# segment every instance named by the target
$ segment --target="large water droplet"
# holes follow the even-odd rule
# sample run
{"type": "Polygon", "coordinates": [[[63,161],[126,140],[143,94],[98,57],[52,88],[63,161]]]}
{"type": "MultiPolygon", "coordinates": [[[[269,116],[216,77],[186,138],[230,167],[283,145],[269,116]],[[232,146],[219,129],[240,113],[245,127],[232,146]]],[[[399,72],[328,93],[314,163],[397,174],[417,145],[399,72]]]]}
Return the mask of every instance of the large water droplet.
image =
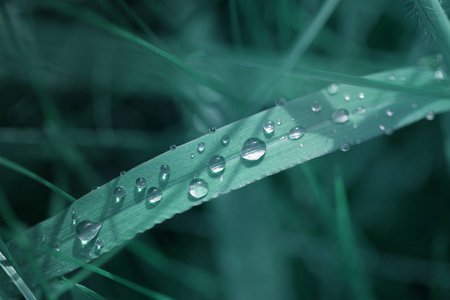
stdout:
{"type": "Polygon", "coordinates": [[[343,109],[339,109],[332,114],[332,118],[335,123],[342,123],[340,124],[347,122],[349,119],[349,114],[347,110],[343,109]]]}
{"type": "Polygon", "coordinates": [[[208,167],[210,172],[217,175],[223,172],[226,166],[226,162],[224,157],[216,155],[210,159],[208,167]]]}
{"type": "Polygon", "coordinates": [[[334,84],[331,84],[331,85],[327,87],[327,90],[328,94],[333,95],[337,93],[339,89],[338,85],[334,84]]]}
{"type": "Polygon", "coordinates": [[[272,135],[274,133],[275,129],[275,123],[273,121],[269,120],[263,123],[263,126],[264,134],[268,135],[272,135]]]}
{"type": "Polygon", "coordinates": [[[227,146],[231,139],[230,138],[228,135],[224,135],[221,140],[221,142],[223,146],[227,146]]]}
{"type": "Polygon", "coordinates": [[[147,193],[147,199],[149,203],[153,204],[158,202],[162,199],[162,195],[161,191],[158,188],[154,187],[150,187],[147,193]]]}
{"type": "Polygon", "coordinates": [[[265,155],[266,149],[266,144],[261,140],[257,138],[249,138],[244,142],[242,147],[241,150],[241,156],[244,160],[249,161],[256,161],[260,159],[265,155]]]}
{"type": "Polygon", "coordinates": [[[89,242],[95,238],[102,226],[101,222],[99,222],[84,220],[86,221],[81,221],[76,227],[76,235],[83,245],[89,242]]]}
{"type": "Polygon", "coordinates": [[[288,136],[290,140],[296,140],[302,137],[305,133],[306,132],[304,128],[300,126],[296,126],[292,128],[291,128],[288,136]]]}
{"type": "Polygon", "coordinates": [[[351,145],[348,143],[343,143],[339,148],[341,151],[346,152],[350,150],[351,149],[351,145]]]}
{"type": "Polygon", "coordinates": [[[311,109],[313,112],[317,112],[321,111],[322,107],[320,103],[316,102],[314,102],[311,107],[311,109]]]}
{"type": "Polygon", "coordinates": [[[205,149],[205,144],[202,142],[201,141],[198,145],[197,150],[199,153],[203,153],[203,152],[205,149]]]}
{"type": "Polygon", "coordinates": [[[430,121],[433,120],[434,120],[435,116],[434,112],[432,111],[428,111],[425,115],[425,119],[430,121]]]}
{"type": "Polygon", "coordinates": [[[162,185],[167,184],[168,181],[170,176],[170,171],[171,171],[169,166],[167,165],[161,165],[160,169],[159,180],[160,184],[162,185]]]}
{"type": "Polygon", "coordinates": [[[126,193],[124,188],[122,186],[118,186],[120,187],[115,188],[114,193],[113,192],[114,196],[114,197],[117,202],[122,201],[120,200],[124,198],[126,193]]]}
{"type": "Polygon", "coordinates": [[[202,179],[200,179],[199,178],[191,181],[189,185],[189,193],[193,198],[198,199],[202,198],[206,196],[209,190],[209,186],[207,182],[202,179]]]}
{"type": "Polygon", "coordinates": [[[280,98],[276,100],[275,103],[276,106],[281,106],[286,104],[286,99],[284,98],[280,98]]]}
{"type": "Polygon", "coordinates": [[[146,188],[147,182],[144,178],[140,177],[141,178],[137,178],[135,182],[135,185],[138,191],[140,192],[146,188]]]}

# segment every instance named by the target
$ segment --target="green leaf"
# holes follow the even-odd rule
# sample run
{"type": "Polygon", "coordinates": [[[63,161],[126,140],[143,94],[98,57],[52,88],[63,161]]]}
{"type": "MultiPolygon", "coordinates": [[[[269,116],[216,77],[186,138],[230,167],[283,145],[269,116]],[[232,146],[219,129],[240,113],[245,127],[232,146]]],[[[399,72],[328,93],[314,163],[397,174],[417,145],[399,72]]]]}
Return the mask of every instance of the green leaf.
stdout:
{"type": "MultiPolygon", "coordinates": [[[[154,158],[142,164],[82,197],[62,212],[28,230],[28,235],[36,249],[36,260],[47,278],[56,278],[80,266],[69,260],[62,260],[40,251],[42,248],[58,246],[60,255],[87,262],[111,250],[126,241],[181,212],[265,177],[339,149],[348,150],[352,146],[380,135],[389,134],[398,129],[422,119],[426,116],[431,119],[438,113],[450,110],[450,99],[436,96],[448,93],[434,77],[434,70],[424,67],[409,67],[367,76],[365,80],[374,86],[387,86],[390,90],[384,89],[341,85],[293,100],[284,105],[271,108],[226,126],[154,158]],[[258,138],[266,144],[266,154],[254,163],[245,161],[241,156],[241,148],[248,138],[258,138]],[[73,220],[74,214],[82,221],[94,221],[102,224],[97,236],[83,245],[77,235],[73,220]],[[189,185],[195,177],[208,183],[208,192],[202,199],[196,199],[189,195],[189,185]],[[222,174],[214,175],[208,170],[208,164],[214,155],[222,156],[226,161],[226,167],[222,174]],[[149,203],[147,194],[153,186],[160,189],[162,197],[158,203],[149,203]],[[272,136],[264,134],[262,124],[267,120],[279,121],[272,136]],[[307,132],[298,139],[292,140],[287,136],[294,126],[300,126],[307,132]],[[340,109],[348,113],[348,121],[340,123],[333,122],[333,114],[340,109]],[[171,167],[168,181],[159,179],[162,164],[171,167]],[[147,184],[142,192],[137,189],[135,183],[138,178],[144,178],[147,184]],[[125,197],[117,201],[114,192],[119,186],[125,190],[125,197]],[[232,139],[225,147],[220,140],[226,135],[232,139]],[[97,248],[95,244],[97,237],[104,242],[103,248],[97,248]],[[200,142],[205,144],[205,150],[201,153],[196,149],[200,142]],[[321,105],[321,110],[314,112],[311,107],[321,105]],[[42,235],[48,238],[42,246],[42,235]],[[434,93],[426,93],[433,89],[434,93]]],[[[19,243],[12,241],[9,245],[24,273],[32,277],[19,243]]],[[[2,279],[2,287],[9,288],[2,279]]]]}

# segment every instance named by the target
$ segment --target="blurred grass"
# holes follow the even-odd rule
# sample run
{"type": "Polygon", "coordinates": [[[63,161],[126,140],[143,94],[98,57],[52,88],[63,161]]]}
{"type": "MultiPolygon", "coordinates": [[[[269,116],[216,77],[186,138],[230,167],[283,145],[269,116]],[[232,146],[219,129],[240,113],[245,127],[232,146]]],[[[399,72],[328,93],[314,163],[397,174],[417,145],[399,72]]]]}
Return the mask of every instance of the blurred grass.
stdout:
{"type": "MultiPolygon", "coordinates": [[[[2,103],[0,114],[0,155],[18,163],[77,198],[129,169],[167,150],[171,144],[182,144],[205,133],[212,126],[219,127],[258,111],[250,100],[261,82],[271,77],[297,36],[305,32],[324,3],[316,1],[250,1],[172,1],[71,1],[77,8],[94,12],[127,32],[155,45],[222,85],[216,90],[187,76],[153,54],[80,21],[36,4],[29,5],[19,1],[6,1],[1,4],[0,29],[0,87],[2,103]],[[50,104],[40,101],[29,72],[39,79],[43,91],[51,97],[59,124],[46,112],[50,104]],[[40,59],[32,62],[25,60],[15,44],[14,39],[22,41],[25,53],[40,59]],[[12,31],[7,30],[6,19],[10,20],[12,31]]],[[[448,249],[438,236],[448,236],[450,223],[446,217],[449,195],[449,115],[440,115],[433,122],[423,121],[396,132],[392,136],[378,138],[354,147],[347,153],[335,153],[278,174],[184,213],[140,236],[139,240],[163,253],[175,270],[185,270],[176,264],[182,262],[216,277],[219,299],[277,298],[282,299],[351,299],[352,295],[342,266],[338,264],[339,248],[329,230],[334,211],[334,165],[340,164],[348,199],[349,212],[361,255],[373,286],[373,298],[446,299],[450,297],[448,249]]],[[[426,37],[418,18],[400,2],[343,0],[303,55],[298,67],[355,76],[418,63],[419,59],[436,53],[433,38],[426,37]]],[[[207,299],[204,293],[170,274],[143,263],[139,255],[127,251],[117,254],[101,268],[176,299],[207,299]]],[[[0,184],[19,219],[30,227],[54,214],[61,202],[44,187],[3,167],[0,184]]],[[[256,100],[267,108],[278,97],[295,98],[315,91],[334,81],[324,75],[299,77],[292,73],[282,77],[273,90],[256,100]]],[[[83,285],[109,299],[142,299],[140,295],[93,274],[82,281],[83,285]]],[[[0,222],[0,235],[8,240],[17,235],[3,218],[0,222]]],[[[62,299],[81,299],[65,293],[62,299]]],[[[448,82],[444,80],[438,86],[448,88],[448,82]]]]}

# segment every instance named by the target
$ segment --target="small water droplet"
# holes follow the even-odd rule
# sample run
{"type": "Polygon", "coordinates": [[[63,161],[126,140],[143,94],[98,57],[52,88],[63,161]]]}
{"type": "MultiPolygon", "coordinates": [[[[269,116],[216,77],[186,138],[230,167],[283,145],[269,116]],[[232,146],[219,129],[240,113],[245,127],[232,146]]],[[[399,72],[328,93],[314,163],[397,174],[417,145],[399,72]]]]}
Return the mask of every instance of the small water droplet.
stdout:
{"type": "Polygon", "coordinates": [[[386,130],[384,131],[387,136],[389,136],[393,134],[393,130],[392,129],[388,127],[389,128],[384,129],[386,130]]]}
{"type": "Polygon", "coordinates": [[[344,94],[344,99],[347,101],[351,100],[350,99],[350,97],[347,93],[345,96],[344,94]]]}
{"type": "Polygon", "coordinates": [[[216,155],[210,159],[208,166],[210,172],[214,174],[218,174],[223,173],[224,170],[226,166],[226,162],[224,157],[216,155]]]}
{"type": "Polygon", "coordinates": [[[206,196],[209,190],[209,186],[207,182],[202,179],[195,179],[191,181],[189,185],[189,193],[193,198],[198,199],[202,198],[206,196]]]}
{"type": "Polygon", "coordinates": [[[43,245],[46,241],[47,237],[44,233],[41,237],[41,242],[43,245]]]}
{"type": "Polygon", "coordinates": [[[99,188],[99,186],[94,186],[96,187],[93,187],[92,191],[93,191],[99,188]]]}
{"type": "Polygon", "coordinates": [[[401,77],[398,79],[402,82],[405,82],[406,80],[406,78],[405,77],[401,77]]]}
{"type": "Polygon", "coordinates": [[[201,141],[198,145],[197,150],[199,153],[203,153],[203,152],[205,149],[205,144],[202,142],[201,141]]]}
{"type": "Polygon", "coordinates": [[[194,159],[195,157],[194,153],[193,155],[192,153],[190,156],[191,159],[194,159]]]}
{"type": "Polygon", "coordinates": [[[439,80],[444,80],[444,74],[442,69],[437,69],[434,74],[434,77],[435,79],[441,81],[439,80]]]}
{"type": "Polygon", "coordinates": [[[140,192],[146,188],[147,182],[144,178],[140,177],[141,178],[137,178],[135,182],[135,185],[138,191],[140,192]]]}
{"type": "Polygon", "coordinates": [[[153,204],[158,202],[162,199],[162,195],[161,191],[158,188],[154,187],[150,187],[147,193],[147,199],[150,204],[153,204]]]}
{"type": "Polygon", "coordinates": [[[314,102],[311,107],[311,109],[313,112],[317,112],[321,111],[322,107],[320,103],[316,102],[314,102]]]}
{"type": "Polygon", "coordinates": [[[170,167],[167,165],[161,165],[160,169],[159,180],[160,184],[162,185],[167,183],[169,179],[171,170],[170,171],[170,167]]]}
{"type": "Polygon", "coordinates": [[[55,250],[59,252],[61,249],[61,243],[59,242],[58,241],[55,245],[55,250]]]}
{"type": "Polygon", "coordinates": [[[359,98],[362,99],[365,97],[364,93],[361,92],[359,95],[359,98]]]}
{"type": "Polygon", "coordinates": [[[260,159],[265,155],[266,149],[266,144],[261,140],[257,138],[249,138],[244,142],[240,153],[242,158],[247,161],[256,161],[260,159]]]}
{"type": "Polygon", "coordinates": [[[335,123],[339,123],[341,124],[347,122],[349,119],[349,114],[347,110],[343,109],[339,109],[332,114],[332,118],[335,123]]]}
{"type": "Polygon", "coordinates": [[[302,137],[305,133],[306,132],[304,128],[300,126],[296,126],[292,128],[291,128],[288,136],[290,140],[296,140],[302,137]]]}
{"type": "Polygon", "coordinates": [[[227,146],[229,143],[231,139],[230,138],[228,135],[224,135],[221,140],[221,142],[223,146],[227,146]]]}
{"type": "Polygon", "coordinates": [[[114,197],[116,200],[118,202],[125,197],[125,190],[122,186],[118,186],[120,187],[115,188],[114,193],[114,197]]]}
{"type": "Polygon", "coordinates": [[[276,106],[281,106],[286,104],[286,99],[284,98],[280,98],[276,100],[275,103],[276,106]]]}
{"type": "Polygon", "coordinates": [[[216,128],[214,127],[213,127],[209,129],[209,133],[211,134],[216,132],[216,128]]]}
{"type": "Polygon", "coordinates": [[[393,111],[391,109],[387,109],[386,111],[386,115],[390,117],[394,115],[393,111]]]}
{"type": "Polygon", "coordinates": [[[99,222],[84,220],[86,221],[81,221],[76,227],[76,235],[78,239],[83,243],[81,244],[85,244],[89,242],[93,239],[95,238],[102,226],[101,222],[99,222]]]}
{"type": "Polygon", "coordinates": [[[72,210],[72,225],[76,225],[77,224],[79,220],[79,216],[76,214],[75,210],[72,210]]]}
{"type": "Polygon", "coordinates": [[[305,146],[301,143],[298,145],[301,147],[305,146]]]}
{"type": "Polygon", "coordinates": [[[279,118],[276,122],[277,125],[281,125],[282,123],[282,122],[279,118]]]}
{"type": "Polygon", "coordinates": [[[339,148],[341,151],[346,152],[350,150],[351,149],[351,145],[348,143],[343,143],[339,148]]]}
{"type": "Polygon", "coordinates": [[[120,176],[122,176],[126,174],[126,171],[121,171],[120,174],[120,176]]]}
{"type": "Polygon", "coordinates": [[[337,93],[339,89],[338,85],[334,84],[331,84],[331,85],[327,87],[327,90],[328,94],[333,95],[337,93]]]}
{"type": "Polygon", "coordinates": [[[411,104],[411,108],[415,109],[419,106],[417,104],[411,104]]]}
{"type": "Polygon", "coordinates": [[[386,129],[384,125],[380,124],[378,125],[380,126],[378,126],[380,130],[384,131],[386,129]]]}
{"type": "Polygon", "coordinates": [[[172,151],[176,149],[178,147],[174,144],[170,146],[170,150],[172,151]]]}
{"type": "Polygon", "coordinates": [[[435,116],[434,112],[432,111],[428,111],[425,115],[425,119],[430,121],[434,120],[435,116]]]}
{"type": "Polygon", "coordinates": [[[394,75],[390,75],[388,78],[388,80],[394,81],[396,79],[394,75]]]}
{"type": "Polygon", "coordinates": [[[287,138],[285,137],[287,136],[282,136],[278,139],[281,141],[287,138]]]}
{"type": "Polygon", "coordinates": [[[96,238],[95,244],[96,248],[98,249],[96,250],[99,250],[104,247],[104,243],[102,239],[98,238],[97,240],[96,238]]]}
{"type": "Polygon", "coordinates": [[[274,122],[269,120],[270,121],[265,121],[263,124],[263,129],[265,134],[268,135],[272,135],[274,133],[275,129],[275,124],[274,122]]]}

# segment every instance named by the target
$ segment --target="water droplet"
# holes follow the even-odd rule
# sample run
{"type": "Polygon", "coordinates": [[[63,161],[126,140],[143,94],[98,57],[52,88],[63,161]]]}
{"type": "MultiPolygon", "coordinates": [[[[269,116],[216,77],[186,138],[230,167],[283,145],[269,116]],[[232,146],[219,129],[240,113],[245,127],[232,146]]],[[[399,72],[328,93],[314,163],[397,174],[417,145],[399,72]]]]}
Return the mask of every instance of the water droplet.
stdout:
{"type": "Polygon", "coordinates": [[[266,144],[261,140],[257,138],[249,138],[244,142],[242,147],[241,150],[241,156],[244,160],[249,161],[256,161],[260,159],[265,155],[266,149],[266,144]]]}
{"type": "Polygon", "coordinates": [[[287,136],[282,136],[278,139],[281,141],[287,138],[285,137],[287,136]]]}
{"type": "Polygon", "coordinates": [[[348,143],[343,143],[339,148],[341,151],[346,152],[350,150],[351,149],[351,145],[348,143]]]}
{"type": "Polygon", "coordinates": [[[328,94],[333,95],[337,93],[339,89],[338,85],[334,84],[331,84],[331,85],[327,87],[327,90],[328,94]]]}
{"type": "Polygon", "coordinates": [[[396,79],[394,75],[390,75],[388,78],[388,80],[391,80],[392,81],[396,79]]]}
{"type": "Polygon", "coordinates": [[[231,139],[230,138],[228,135],[224,135],[221,140],[223,146],[227,146],[231,139]]]}
{"type": "Polygon", "coordinates": [[[302,137],[305,133],[306,132],[304,128],[300,126],[296,126],[292,128],[291,128],[288,136],[290,140],[296,140],[302,137]]]}
{"type": "Polygon", "coordinates": [[[265,121],[263,124],[263,129],[265,134],[268,135],[272,135],[274,133],[275,129],[275,124],[274,122],[269,120],[270,121],[265,121]]]}
{"type": "Polygon", "coordinates": [[[146,188],[147,182],[144,178],[140,177],[141,178],[137,178],[135,182],[135,185],[138,191],[140,192],[144,189],[146,188]]]}
{"type": "Polygon", "coordinates": [[[347,93],[345,96],[344,94],[344,99],[347,101],[351,100],[350,99],[350,97],[347,93]]]}
{"type": "Polygon", "coordinates": [[[125,194],[125,189],[121,186],[116,188],[115,187],[114,194],[114,198],[115,198],[117,202],[121,201],[122,198],[124,198],[126,193],[125,194]]]}
{"type": "Polygon", "coordinates": [[[398,79],[402,82],[405,82],[406,80],[406,78],[405,77],[401,77],[398,79]]]}
{"type": "Polygon", "coordinates": [[[425,119],[430,121],[434,120],[435,116],[434,112],[432,111],[428,111],[425,115],[425,119]]]}
{"type": "Polygon", "coordinates": [[[286,104],[286,99],[284,98],[280,98],[276,100],[275,103],[276,106],[281,106],[286,104]]]}
{"type": "Polygon", "coordinates": [[[170,150],[172,151],[176,149],[178,147],[174,144],[170,146],[170,150]]]}
{"type": "Polygon", "coordinates": [[[361,92],[359,95],[359,98],[362,99],[365,97],[364,93],[361,92]]]}
{"type": "Polygon", "coordinates": [[[96,187],[93,187],[92,191],[93,191],[99,188],[99,186],[94,186],[96,187]]]}
{"type": "Polygon", "coordinates": [[[386,115],[390,117],[394,115],[393,111],[391,109],[387,109],[386,111],[386,115]]]}
{"type": "Polygon", "coordinates": [[[393,134],[393,130],[392,129],[388,127],[389,128],[386,128],[384,132],[385,132],[385,134],[389,136],[393,134]]]}
{"type": "Polygon", "coordinates": [[[305,146],[301,143],[298,145],[301,147],[305,146]]]}
{"type": "Polygon", "coordinates": [[[276,122],[277,125],[281,125],[282,123],[282,122],[279,118],[276,122]]]}
{"type": "Polygon", "coordinates": [[[55,250],[59,252],[61,249],[61,243],[59,242],[58,241],[55,245],[55,250]]]}
{"type": "Polygon", "coordinates": [[[203,152],[205,149],[205,144],[202,142],[201,141],[198,145],[197,150],[199,153],[203,153],[203,152]]]}
{"type": "Polygon", "coordinates": [[[81,221],[76,227],[76,235],[83,245],[89,242],[93,239],[95,238],[102,226],[101,222],[90,221],[84,220],[86,221],[81,221]]]}
{"type": "Polygon", "coordinates": [[[384,125],[380,124],[378,125],[380,126],[378,126],[380,130],[384,131],[386,129],[384,125]]]}
{"type": "Polygon", "coordinates": [[[121,171],[120,174],[120,176],[122,176],[126,174],[126,171],[121,171]]]}
{"type": "Polygon", "coordinates": [[[160,169],[159,180],[160,184],[162,185],[167,183],[169,179],[171,170],[170,171],[170,167],[167,165],[161,165],[160,169]]]}
{"type": "Polygon", "coordinates": [[[75,225],[78,223],[79,219],[78,215],[76,214],[75,210],[72,210],[72,224],[75,225]]]}
{"type": "Polygon", "coordinates": [[[161,191],[157,188],[156,187],[152,187],[148,190],[147,195],[147,199],[149,203],[153,204],[158,202],[162,199],[162,195],[161,191]]]}
{"type": "Polygon", "coordinates": [[[437,69],[434,74],[434,77],[435,79],[441,81],[439,80],[444,80],[444,74],[442,69],[437,69]]]}
{"type": "Polygon", "coordinates": [[[214,174],[218,174],[223,173],[224,170],[226,166],[226,162],[224,157],[216,155],[210,159],[208,166],[210,172],[214,174]]]}
{"type": "Polygon", "coordinates": [[[339,123],[341,124],[347,122],[349,119],[349,114],[347,110],[343,109],[339,109],[332,114],[332,118],[335,123],[339,123]]]}
{"type": "Polygon", "coordinates": [[[311,107],[311,109],[313,112],[317,112],[321,111],[322,107],[320,103],[316,102],[314,102],[311,107]]]}
{"type": "Polygon", "coordinates": [[[207,182],[201,179],[195,179],[191,181],[189,185],[189,193],[193,198],[198,199],[202,198],[206,196],[209,190],[209,186],[207,182]]]}
{"type": "Polygon", "coordinates": [[[44,233],[41,237],[41,242],[43,245],[46,241],[47,237],[44,233]]]}
{"type": "Polygon", "coordinates": [[[196,155],[192,154],[190,156],[191,159],[195,158],[195,156],[196,155]]]}
{"type": "Polygon", "coordinates": [[[213,127],[209,129],[209,133],[211,134],[216,132],[216,128],[214,127],[213,127]]]}
{"type": "Polygon", "coordinates": [[[98,238],[97,240],[96,238],[95,244],[96,248],[98,249],[96,250],[99,250],[104,247],[104,243],[102,239],[98,238]]]}
{"type": "Polygon", "coordinates": [[[411,104],[411,108],[415,109],[419,106],[417,104],[411,104]]]}

